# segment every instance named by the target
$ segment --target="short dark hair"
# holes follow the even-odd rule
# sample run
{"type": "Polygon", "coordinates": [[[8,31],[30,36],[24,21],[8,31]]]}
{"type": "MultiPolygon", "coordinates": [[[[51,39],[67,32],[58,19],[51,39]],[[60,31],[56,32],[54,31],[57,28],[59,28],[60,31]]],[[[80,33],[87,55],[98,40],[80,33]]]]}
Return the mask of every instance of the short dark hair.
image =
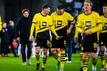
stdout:
{"type": "Polygon", "coordinates": [[[103,7],[106,6],[107,6],[107,3],[103,3],[103,7]]]}
{"type": "Polygon", "coordinates": [[[22,14],[27,11],[29,14],[30,12],[30,10],[28,9],[23,9],[22,12],[22,14]]]}
{"type": "Polygon", "coordinates": [[[59,5],[58,4],[57,9],[61,10],[59,9],[64,9],[64,6],[63,5],[59,5]]]}
{"type": "Polygon", "coordinates": [[[48,4],[44,4],[42,7],[42,9],[49,8],[50,8],[50,5],[48,4]]]}

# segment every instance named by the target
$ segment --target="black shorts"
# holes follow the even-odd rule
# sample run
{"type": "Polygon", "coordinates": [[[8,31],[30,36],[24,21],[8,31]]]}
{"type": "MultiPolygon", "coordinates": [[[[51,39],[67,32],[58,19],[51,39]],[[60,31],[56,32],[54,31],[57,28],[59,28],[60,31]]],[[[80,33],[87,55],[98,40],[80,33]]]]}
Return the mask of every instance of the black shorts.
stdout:
{"type": "Polygon", "coordinates": [[[57,39],[53,39],[52,42],[52,48],[64,48],[65,50],[64,39],[63,38],[56,40],[57,39]]]}
{"type": "Polygon", "coordinates": [[[99,40],[100,45],[106,45],[107,47],[107,33],[100,33],[99,40]],[[100,43],[103,42],[102,44],[100,43]]]}
{"type": "Polygon", "coordinates": [[[65,26],[64,28],[56,31],[58,35],[58,36],[62,36],[63,37],[57,40],[55,38],[54,34],[52,34],[53,38],[52,39],[52,48],[64,48],[65,50],[66,45],[63,44],[65,44],[64,40],[65,42],[67,38],[67,31],[66,33],[67,28],[65,26]]]}
{"type": "Polygon", "coordinates": [[[36,46],[39,46],[44,48],[48,48],[47,42],[50,38],[49,34],[49,30],[47,31],[38,33],[37,36],[36,40],[37,44],[36,46]]]}
{"type": "Polygon", "coordinates": [[[96,52],[97,45],[96,47],[97,43],[97,34],[95,33],[91,35],[84,36],[82,41],[83,51],[81,52],[96,52]]]}

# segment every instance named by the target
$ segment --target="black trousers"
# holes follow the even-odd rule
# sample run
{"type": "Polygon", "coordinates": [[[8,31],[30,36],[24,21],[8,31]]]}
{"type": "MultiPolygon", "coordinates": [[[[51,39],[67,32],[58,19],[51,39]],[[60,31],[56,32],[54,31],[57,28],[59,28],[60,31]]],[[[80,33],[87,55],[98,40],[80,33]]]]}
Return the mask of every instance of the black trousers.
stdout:
{"type": "Polygon", "coordinates": [[[9,43],[1,43],[1,55],[7,55],[9,51],[9,48],[7,47],[9,47],[8,44],[9,43]]]}
{"type": "Polygon", "coordinates": [[[26,62],[26,54],[27,56],[27,59],[30,59],[31,55],[31,43],[29,43],[25,44],[21,44],[21,48],[22,58],[23,62],[26,62]],[[26,46],[27,44],[27,54],[26,53],[26,46]]]}

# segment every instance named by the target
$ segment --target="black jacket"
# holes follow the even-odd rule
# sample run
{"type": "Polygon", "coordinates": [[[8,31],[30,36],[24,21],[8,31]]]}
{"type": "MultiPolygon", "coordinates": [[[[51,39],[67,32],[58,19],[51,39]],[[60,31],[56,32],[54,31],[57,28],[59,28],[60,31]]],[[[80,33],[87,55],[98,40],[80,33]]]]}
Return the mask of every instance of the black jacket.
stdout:
{"type": "Polygon", "coordinates": [[[16,32],[15,25],[14,26],[10,26],[9,24],[8,29],[8,33],[9,39],[9,43],[10,45],[15,37],[16,39],[16,34],[15,36],[16,32]]]}
{"type": "Polygon", "coordinates": [[[0,35],[1,35],[1,43],[5,44],[9,44],[9,39],[8,32],[8,28],[2,28],[0,35]]]}
{"type": "Polygon", "coordinates": [[[29,16],[29,18],[21,17],[18,21],[16,26],[17,32],[17,37],[19,34],[20,40],[21,45],[22,44],[26,44],[29,43],[30,29],[31,28],[32,20],[29,16]]]}

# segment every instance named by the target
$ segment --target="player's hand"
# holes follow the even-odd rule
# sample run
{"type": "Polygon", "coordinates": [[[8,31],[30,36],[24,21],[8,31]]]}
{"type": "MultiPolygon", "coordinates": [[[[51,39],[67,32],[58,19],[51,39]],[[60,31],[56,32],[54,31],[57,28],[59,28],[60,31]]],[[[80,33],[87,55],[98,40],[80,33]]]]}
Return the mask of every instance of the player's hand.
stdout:
{"type": "Polygon", "coordinates": [[[71,33],[71,29],[67,29],[67,34],[71,33]]]}
{"type": "Polygon", "coordinates": [[[29,37],[29,41],[32,41],[33,38],[31,37],[29,37]]]}
{"type": "Polygon", "coordinates": [[[82,30],[79,32],[83,35],[84,34],[84,30],[82,30]]]}
{"type": "Polygon", "coordinates": [[[64,36],[57,36],[56,39],[57,40],[63,37],[64,36]]]}
{"type": "Polygon", "coordinates": [[[52,45],[51,41],[47,40],[47,43],[48,47],[52,47],[52,45]]]}

